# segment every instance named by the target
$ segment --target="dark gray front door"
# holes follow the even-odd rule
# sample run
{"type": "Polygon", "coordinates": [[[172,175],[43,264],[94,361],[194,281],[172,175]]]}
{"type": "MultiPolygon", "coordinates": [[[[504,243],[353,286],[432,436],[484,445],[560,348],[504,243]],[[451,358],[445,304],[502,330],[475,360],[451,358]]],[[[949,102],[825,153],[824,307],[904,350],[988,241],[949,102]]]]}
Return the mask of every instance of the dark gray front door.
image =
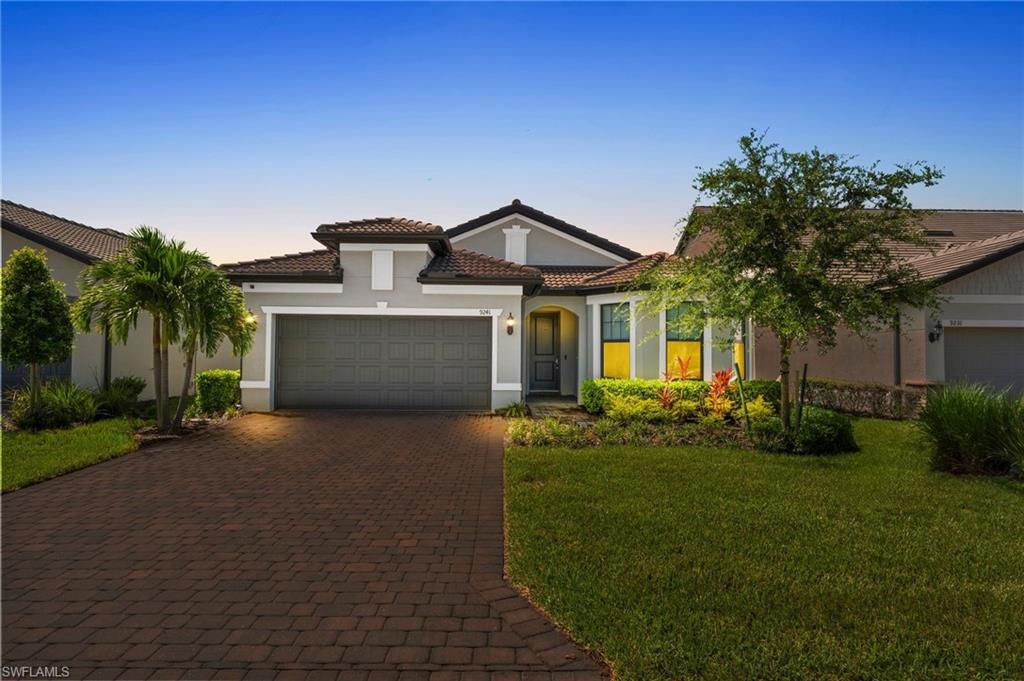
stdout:
{"type": "Polygon", "coordinates": [[[560,386],[559,363],[560,346],[559,341],[559,313],[535,313],[532,318],[530,355],[531,377],[530,390],[539,392],[552,391],[558,391],[560,386]]]}
{"type": "Polygon", "coordinates": [[[414,317],[310,316],[282,315],[277,318],[275,397],[277,408],[341,408],[472,411],[491,409],[491,319],[471,317],[455,318],[414,317]]]}

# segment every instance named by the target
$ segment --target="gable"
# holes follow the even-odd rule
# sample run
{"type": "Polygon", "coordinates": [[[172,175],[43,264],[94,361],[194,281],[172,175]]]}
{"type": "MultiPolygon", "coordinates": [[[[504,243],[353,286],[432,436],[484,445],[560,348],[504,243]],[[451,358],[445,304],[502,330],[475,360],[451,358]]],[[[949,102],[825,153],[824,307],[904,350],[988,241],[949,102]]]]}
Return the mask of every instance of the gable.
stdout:
{"type": "Polygon", "coordinates": [[[516,248],[507,244],[508,240],[525,239],[525,258],[522,264],[533,265],[617,265],[628,259],[606,249],[524,215],[516,213],[458,234],[450,235],[452,245],[507,260],[517,260],[508,248],[516,248]],[[518,231],[522,236],[509,236],[518,231]]]}

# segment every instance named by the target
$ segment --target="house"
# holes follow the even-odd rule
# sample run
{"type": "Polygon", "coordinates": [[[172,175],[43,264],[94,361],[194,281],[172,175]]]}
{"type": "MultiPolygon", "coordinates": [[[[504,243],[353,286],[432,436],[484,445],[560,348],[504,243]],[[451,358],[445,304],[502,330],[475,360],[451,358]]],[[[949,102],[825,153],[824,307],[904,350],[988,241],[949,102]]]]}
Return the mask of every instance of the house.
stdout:
{"type": "MultiPolygon", "coordinates": [[[[937,210],[928,212],[921,225],[927,237],[936,244],[934,252],[919,246],[898,245],[898,254],[920,271],[921,275],[936,282],[943,302],[937,315],[921,309],[903,309],[898,330],[882,330],[863,339],[849,332],[839,334],[837,346],[822,356],[813,341],[806,350],[795,352],[790,364],[798,370],[805,362],[811,376],[895,386],[935,385],[957,381],[982,382],[1024,393],[1024,212],[985,210],[937,210]]],[[[779,372],[778,341],[768,330],[758,328],[753,335],[752,377],[775,379],[779,372]]],[[[707,252],[708,238],[702,234],[688,241],[682,238],[675,251],[682,258],[707,252]]]]}
{"type": "Polygon", "coordinates": [[[643,342],[649,335],[664,335],[664,320],[635,318],[621,289],[640,272],[668,257],[665,253],[642,254],[516,201],[450,229],[402,218],[377,218],[320,225],[312,234],[322,249],[222,266],[242,286],[248,305],[260,322],[254,347],[242,364],[243,406],[255,410],[296,407],[335,407],[389,409],[492,410],[534,395],[578,396],[581,382],[591,376],[660,377],[670,352],[686,352],[696,358],[691,367],[707,378],[712,370],[732,366],[732,353],[716,351],[705,339],[670,338],[662,342],[643,342]]]}
{"type": "MultiPolygon", "coordinates": [[[[27,246],[46,253],[47,261],[55,279],[63,283],[69,299],[73,301],[79,295],[78,276],[87,265],[98,260],[113,258],[125,243],[126,235],[113,229],[92,227],[7,200],[2,200],[2,257],[4,263],[14,250],[27,246]]],[[[141,315],[137,329],[132,332],[127,344],[114,344],[103,333],[77,333],[71,357],[61,364],[42,367],[44,379],[67,378],[84,387],[93,388],[108,384],[111,378],[128,375],[135,375],[146,379],[148,384],[142,396],[145,400],[153,397],[152,370],[151,320],[147,315],[141,315]]],[[[238,368],[240,359],[232,356],[230,346],[224,346],[214,358],[197,357],[197,371],[213,368],[238,368]]],[[[27,377],[27,368],[20,366],[8,366],[5,362],[2,367],[2,385],[5,390],[23,385],[27,377]]],[[[172,395],[177,394],[183,379],[183,357],[175,347],[170,353],[170,386],[172,395]]]]}

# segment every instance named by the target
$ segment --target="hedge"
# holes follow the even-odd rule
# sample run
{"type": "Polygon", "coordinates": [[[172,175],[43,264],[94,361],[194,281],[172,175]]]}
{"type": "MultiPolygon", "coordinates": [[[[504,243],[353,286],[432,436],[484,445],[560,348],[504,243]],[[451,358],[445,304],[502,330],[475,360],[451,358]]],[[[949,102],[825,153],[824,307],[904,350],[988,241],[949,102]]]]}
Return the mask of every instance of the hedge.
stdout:
{"type": "MultiPolygon", "coordinates": [[[[583,382],[581,389],[582,406],[590,413],[602,413],[605,408],[605,399],[607,395],[630,396],[653,400],[657,399],[657,392],[665,385],[664,381],[656,379],[619,379],[602,378],[598,379],[588,379],[583,382]]],[[[704,381],[673,381],[669,383],[679,399],[699,401],[708,393],[708,386],[704,381]]]]}
{"type": "Polygon", "coordinates": [[[196,409],[200,414],[213,415],[222,414],[237,404],[240,399],[240,371],[215,369],[202,372],[196,375],[196,409]]]}

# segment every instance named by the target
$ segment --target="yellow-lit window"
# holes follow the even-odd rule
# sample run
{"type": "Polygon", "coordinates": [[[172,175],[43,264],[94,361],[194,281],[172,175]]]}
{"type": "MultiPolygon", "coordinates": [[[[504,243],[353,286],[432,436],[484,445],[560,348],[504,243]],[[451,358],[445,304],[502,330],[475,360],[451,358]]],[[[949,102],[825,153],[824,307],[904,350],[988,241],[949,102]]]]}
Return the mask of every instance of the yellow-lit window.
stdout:
{"type": "Polygon", "coordinates": [[[687,314],[688,303],[666,310],[666,362],[665,373],[676,378],[701,379],[703,375],[703,329],[694,333],[679,328],[677,322],[687,314]],[[685,375],[680,375],[681,371],[685,371],[685,375]]]}
{"type": "Polygon", "coordinates": [[[739,368],[739,378],[743,379],[747,379],[746,370],[746,356],[747,334],[746,324],[743,324],[741,332],[734,342],[733,349],[733,361],[739,368]]]}
{"type": "Polygon", "coordinates": [[[624,304],[606,304],[601,306],[601,341],[602,363],[602,377],[611,378],[630,378],[630,357],[629,344],[630,340],[629,307],[624,304]]]}

